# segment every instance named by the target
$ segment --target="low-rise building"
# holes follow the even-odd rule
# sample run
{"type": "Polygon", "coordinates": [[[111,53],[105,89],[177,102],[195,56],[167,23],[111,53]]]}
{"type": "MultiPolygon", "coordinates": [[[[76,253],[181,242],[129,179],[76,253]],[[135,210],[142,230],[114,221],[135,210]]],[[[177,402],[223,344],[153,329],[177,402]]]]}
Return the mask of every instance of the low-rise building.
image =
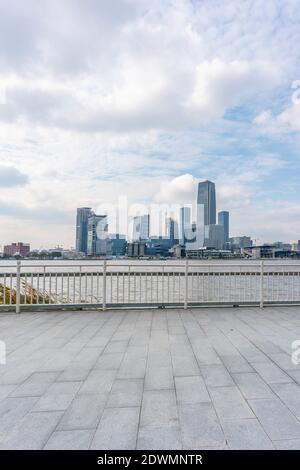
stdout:
{"type": "Polygon", "coordinates": [[[16,256],[25,257],[29,255],[30,251],[30,245],[29,243],[17,242],[18,243],[13,243],[9,245],[5,245],[4,248],[4,256],[10,257],[16,256]]]}

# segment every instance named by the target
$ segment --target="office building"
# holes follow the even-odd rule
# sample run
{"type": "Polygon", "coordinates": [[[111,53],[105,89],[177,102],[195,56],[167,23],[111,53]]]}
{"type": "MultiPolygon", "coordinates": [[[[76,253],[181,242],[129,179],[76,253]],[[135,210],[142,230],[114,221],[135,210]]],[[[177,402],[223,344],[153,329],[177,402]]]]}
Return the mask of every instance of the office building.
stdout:
{"type": "Polygon", "coordinates": [[[218,213],[218,225],[222,225],[224,228],[224,241],[225,243],[228,242],[229,238],[229,212],[227,211],[221,211],[219,212],[218,213]]]}
{"type": "Polygon", "coordinates": [[[76,228],[76,251],[79,253],[83,253],[87,254],[88,230],[88,218],[92,216],[94,214],[91,208],[83,207],[77,209],[76,228]]]}
{"type": "Polygon", "coordinates": [[[144,214],[146,215],[136,216],[133,219],[133,234],[132,238],[133,242],[145,241],[149,239],[150,229],[150,215],[148,214],[144,214]]]}
{"type": "Polygon", "coordinates": [[[215,224],[205,225],[204,245],[208,248],[213,248],[219,250],[223,250],[224,246],[224,227],[223,225],[215,224]]]}
{"type": "Polygon", "coordinates": [[[116,233],[118,234],[109,234],[109,238],[111,243],[111,255],[114,256],[122,256],[126,255],[127,243],[125,235],[123,235],[116,233]]]}
{"type": "Polygon", "coordinates": [[[179,218],[180,234],[179,241],[181,245],[184,245],[186,241],[186,238],[185,233],[187,229],[188,231],[191,225],[191,209],[188,207],[181,207],[180,210],[179,218]]]}
{"type": "Polygon", "coordinates": [[[197,225],[209,225],[216,224],[216,203],[215,184],[212,182],[207,180],[198,184],[197,211],[197,225]]]}
{"type": "Polygon", "coordinates": [[[87,252],[88,256],[102,256],[111,255],[111,243],[107,231],[108,233],[107,215],[98,215],[94,214],[88,218],[87,248],[87,252]]]}
{"type": "Polygon", "coordinates": [[[170,246],[175,246],[173,245],[178,244],[178,223],[171,217],[167,217],[166,220],[166,237],[170,239],[170,246]]]}

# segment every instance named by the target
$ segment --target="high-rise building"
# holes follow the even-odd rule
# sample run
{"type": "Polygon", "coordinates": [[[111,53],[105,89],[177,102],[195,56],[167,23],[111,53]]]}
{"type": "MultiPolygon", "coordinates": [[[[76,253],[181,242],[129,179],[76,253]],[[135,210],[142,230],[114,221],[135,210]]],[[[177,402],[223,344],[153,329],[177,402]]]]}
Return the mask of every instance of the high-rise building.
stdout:
{"type": "Polygon", "coordinates": [[[135,216],[133,220],[133,234],[132,238],[133,242],[145,241],[149,239],[150,229],[150,215],[148,214],[144,214],[146,215],[135,216]]]}
{"type": "Polygon", "coordinates": [[[223,226],[224,228],[224,241],[225,243],[228,242],[229,238],[229,212],[227,211],[221,211],[219,212],[218,213],[218,224],[223,226]]]}
{"type": "Polygon", "coordinates": [[[198,191],[197,204],[198,208],[197,213],[197,225],[209,225],[216,224],[216,203],[215,184],[212,182],[207,180],[198,184],[198,191]]]}
{"type": "Polygon", "coordinates": [[[184,245],[186,242],[186,235],[191,226],[191,211],[190,207],[183,207],[181,208],[180,209],[179,221],[180,229],[180,236],[179,238],[180,244],[184,245]]]}
{"type": "Polygon", "coordinates": [[[111,254],[111,242],[108,236],[108,232],[107,215],[100,215],[92,214],[88,219],[87,245],[87,254],[90,256],[103,256],[111,254]]]}
{"type": "Polygon", "coordinates": [[[77,209],[76,228],[76,250],[77,252],[81,252],[87,254],[87,248],[88,228],[88,218],[90,217],[94,214],[91,208],[83,207],[77,209]]]}
{"type": "Polygon", "coordinates": [[[222,250],[224,247],[224,227],[223,225],[215,224],[205,225],[205,232],[204,245],[208,248],[213,248],[218,250],[222,250]]]}
{"type": "Polygon", "coordinates": [[[166,235],[170,240],[171,247],[172,246],[178,243],[178,223],[171,217],[167,217],[166,220],[166,235]]]}

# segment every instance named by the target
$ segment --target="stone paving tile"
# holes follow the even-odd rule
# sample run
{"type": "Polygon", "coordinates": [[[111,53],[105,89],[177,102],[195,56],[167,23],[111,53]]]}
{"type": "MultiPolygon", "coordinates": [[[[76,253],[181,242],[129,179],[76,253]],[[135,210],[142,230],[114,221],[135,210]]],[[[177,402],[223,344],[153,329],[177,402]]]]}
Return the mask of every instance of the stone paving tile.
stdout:
{"type": "Polygon", "coordinates": [[[96,363],[94,367],[95,369],[110,370],[118,370],[122,361],[124,354],[125,353],[109,353],[105,354],[102,354],[96,363]]]}
{"type": "Polygon", "coordinates": [[[175,377],[175,385],[176,389],[177,401],[180,404],[194,404],[206,402],[210,402],[211,401],[206,387],[203,378],[200,376],[191,376],[189,377],[175,377]]]}
{"type": "Polygon", "coordinates": [[[300,450],[300,439],[289,439],[291,440],[287,440],[273,441],[274,444],[276,449],[281,450],[300,450]]]}
{"type": "Polygon", "coordinates": [[[218,387],[210,390],[211,397],[214,405],[219,416],[221,420],[232,419],[242,419],[253,418],[254,416],[252,412],[247,403],[240,392],[237,387],[218,387]]]}
{"type": "Polygon", "coordinates": [[[145,391],[143,395],[143,399],[142,406],[140,424],[142,426],[154,426],[174,424],[178,424],[178,415],[177,408],[175,390],[156,390],[154,391],[145,391]]]}
{"type": "Polygon", "coordinates": [[[17,423],[30,411],[31,411],[38,399],[37,397],[21,397],[9,398],[9,397],[0,402],[0,440],[5,437],[6,433],[17,423]]]}
{"type": "Polygon", "coordinates": [[[228,370],[231,374],[237,373],[241,373],[254,372],[254,370],[252,366],[240,355],[220,355],[221,359],[224,364],[228,370]]]}
{"type": "Polygon", "coordinates": [[[217,365],[213,364],[211,365],[202,365],[200,368],[206,384],[208,388],[217,387],[234,386],[234,383],[232,377],[223,365],[217,365]]]}
{"type": "Polygon", "coordinates": [[[271,398],[275,395],[270,388],[261,378],[258,374],[254,372],[244,373],[233,374],[233,378],[239,388],[246,399],[265,398],[271,398]]]}
{"type": "Polygon", "coordinates": [[[146,450],[156,449],[159,450],[180,450],[182,447],[181,438],[181,434],[179,425],[162,425],[160,426],[148,426],[140,427],[138,435],[137,449],[146,450]]]}
{"type": "Polygon", "coordinates": [[[226,438],[230,448],[300,448],[300,405],[299,401],[300,367],[290,364],[290,346],[296,331],[300,332],[299,307],[259,308],[217,308],[128,311],[86,312],[39,312],[16,315],[0,314],[1,340],[7,341],[8,363],[0,369],[0,448],[87,448],[92,444],[96,448],[121,448],[227,449],[226,438]]]}
{"type": "Polygon", "coordinates": [[[56,431],[52,434],[44,447],[45,450],[85,450],[89,449],[94,433],[93,431],[89,430],[73,430],[69,431],[56,431]]]}
{"type": "Polygon", "coordinates": [[[272,440],[291,439],[300,438],[300,422],[280,400],[276,398],[270,399],[262,399],[250,400],[248,401],[258,419],[266,432],[272,440]]]}
{"type": "Polygon", "coordinates": [[[102,394],[109,393],[111,389],[116,373],[116,370],[104,370],[98,369],[96,370],[92,370],[83,384],[79,391],[79,394],[93,394],[98,393],[102,394]]]}
{"type": "Polygon", "coordinates": [[[292,378],[283,371],[278,366],[271,362],[266,362],[264,363],[257,363],[253,364],[254,369],[255,369],[258,373],[268,384],[277,383],[283,383],[292,382],[292,378]]]}
{"type": "Polygon", "coordinates": [[[108,399],[107,407],[117,408],[115,407],[126,407],[141,406],[144,382],[143,379],[120,379],[115,381],[112,387],[111,392],[108,399]]]}
{"type": "Polygon", "coordinates": [[[300,420],[300,388],[298,384],[292,383],[287,383],[285,384],[272,384],[272,388],[274,391],[284,403],[295,415],[300,420]]]}
{"type": "Polygon", "coordinates": [[[0,402],[2,401],[10,395],[11,395],[16,388],[16,385],[0,385],[0,402]]]}
{"type": "Polygon", "coordinates": [[[75,398],[62,417],[62,418],[58,425],[57,429],[62,430],[92,429],[97,427],[99,421],[107,400],[107,395],[99,394],[89,394],[85,395],[80,395],[75,398]]]}
{"type": "Polygon", "coordinates": [[[239,450],[261,450],[274,449],[272,442],[264,431],[257,419],[238,419],[236,420],[228,420],[222,422],[222,427],[224,431],[227,440],[231,449],[239,450]]]}
{"type": "Polygon", "coordinates": [[[35,450],[42,449],[51,435],[61,417],[62,413],[60,412],[33,412],[27,414],[22,420],[17,423],[7,436],[5,440],[0,444],[0,449],[27,450],[35,450]]]}
{"type": "Polygon", "coordinates": [[[208,403],[200,403],[202,404],[184,405],[179,406],[179,414],[182,437],[182,449],[201,449],[204,447],[221,447],[225,445],[225,438],[212,404],[208,403]]]}
{"type": "Polygon", "coordinates": [[[152,366],[147,368],[146,372],[145,381],[145,390],[152,390],[169,389],[174,388],[173,370],[171,366],[158,366],[156,367],[152,366]]]}
{"type": "Polygon", "coordinates": [[[55,381],[59,374],[59,372],[38,372],[32,374],[28,379],[16,388],[10,395],[14,397],[20,397],[40,396],[44,394],[51,384],[55,381]]]}
{"type": "Polygon", "coordinates": [[[122,449],[130,450],[135,449],[136,445],[138,428],[140,409],[137,407],[131,407],[127,408],[109,408],[105,410],[103,414],[93,440],[91,447],[92,449],[107,450],[124,450],[122,449]]]}
{"type": "Polygon", "coordinates": [[[44,395],[39,399],[34,408],[33,411],[55,411],[66,410],[71,403],[76,394],[81,386],[81,382],[58,382],[52,384],[48,389],[44,395]]]}

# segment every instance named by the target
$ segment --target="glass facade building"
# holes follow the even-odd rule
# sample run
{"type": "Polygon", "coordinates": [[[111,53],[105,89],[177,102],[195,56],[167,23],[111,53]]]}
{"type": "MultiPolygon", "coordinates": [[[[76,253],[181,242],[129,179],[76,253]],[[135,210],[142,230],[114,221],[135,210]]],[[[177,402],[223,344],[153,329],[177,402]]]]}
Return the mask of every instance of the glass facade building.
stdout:
{"type": "Polygon", "coordinates": [[[216,203],[215,184],[210,181],[206,181],[198,183],[198,191],[197,204],[199,209],[197,211],[197,222],[200,225],[211,225],[216,224],[216,203]],[[201,213],[199,206],[203,208],[203,212],[200,218],[198,214],[201,213]]]}
{"type": "Polygon", "coordinates": [[[92,216],[94,214],[91,208],[83,207],[77,209],[76,228],[76,250],[79,254],[79,252],[87,254],[87,247],[88,227],[88,218],[92,216]]]}

